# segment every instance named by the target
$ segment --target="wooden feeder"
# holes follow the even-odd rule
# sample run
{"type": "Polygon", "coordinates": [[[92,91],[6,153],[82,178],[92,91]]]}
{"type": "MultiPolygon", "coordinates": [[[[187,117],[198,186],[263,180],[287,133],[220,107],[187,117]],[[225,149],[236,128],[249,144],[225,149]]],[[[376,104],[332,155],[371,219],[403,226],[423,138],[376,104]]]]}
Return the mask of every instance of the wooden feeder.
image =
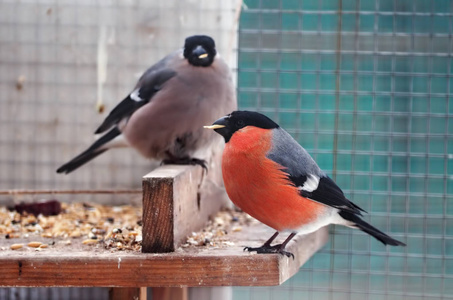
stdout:
{"type": "MultiPolygon", "coordinates": [[[[202,229],[209,216],[217,212],[225,202],[212,198],[216,193],[200,195],[199,190],[204,174],[200,166],[180,166],[168,165],[156,169],[143,177],[143,231],[142,252],[113,252],[99,248],[73,251],[49,248],[39,252],[25,252],[10,250],[5,239],[0,240],[0,247],[4,246],[8,250],[0,251],[0,263],[2,267],[0,274],[0,287],[111,287],[110,299],[146,299],[146,287],[153,287],[154,299],[168,299],[170,294],[173,299],[187,299],[186,287],[215,286],[264,286],[279,285],[298,272],[299,268],[327,241],[327,227],[306,236],[296,236],[288,245],[287,250],[295,254],[295,259],[275,254],[260,254],[244,252],[243,246],[259,246],[275,232],[263,224],[256,224],[244,227],[241,231],[228,234],[232,246],[212,249],[208,247],[189,247],[185,248],[179,247],[192,232],[202,229]]],[[[287,236],[282,233],[281,240],[287,236]]]]}

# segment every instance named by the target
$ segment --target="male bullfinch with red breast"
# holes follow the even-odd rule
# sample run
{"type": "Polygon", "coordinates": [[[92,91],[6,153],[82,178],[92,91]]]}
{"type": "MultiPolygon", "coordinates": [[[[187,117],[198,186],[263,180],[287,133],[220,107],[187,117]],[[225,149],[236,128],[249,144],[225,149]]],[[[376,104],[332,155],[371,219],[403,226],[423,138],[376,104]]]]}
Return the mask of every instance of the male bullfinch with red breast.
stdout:
{"type": "Polygon", "coordinates": [[[261,222],[278,231],[272,237],[261,246],[256,248],[246,247],[245,250],[261,253],[279,253],[289,257],[294,255],[285,251],[285,247],[296,234],[308,234],[330,224],[338,224],[362,230],[386,245],[399,246],[405,246],[405,244],[392,238],[361,219],[360,217],[365,211],[347,199],[340,188],[319,167],[306,150],[295,141],[284,129],[267,117],[259,113],[247,111],[235,111],[230,114],[217,120],[210,126],[204,127],[214,130],[224,138],[226,143],[222,159],[222,171],[226,192],[235,205],[261,222]],[[271,246],[272,241],[283,231],[291,232],[288,238],[281,244],[271,246]]]}

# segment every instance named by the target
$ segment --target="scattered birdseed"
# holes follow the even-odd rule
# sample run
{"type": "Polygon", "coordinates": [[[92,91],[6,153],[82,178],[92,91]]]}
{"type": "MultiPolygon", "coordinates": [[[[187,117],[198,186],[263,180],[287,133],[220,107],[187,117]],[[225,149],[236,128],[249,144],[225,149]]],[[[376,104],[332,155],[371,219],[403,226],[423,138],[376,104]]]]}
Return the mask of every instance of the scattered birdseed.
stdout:
{"type": "Polygon", "coordinates": [[[206,226],[202,231],[192,233],[181,247],[186,248],[192,246],[200,246],[213,247],[217,248],[222,247],[234,246],[234,243],[230,241],[229,232],[235,232],[242,231],[242,227],[250,225],[258,222],[247,214],[240,211],[229,209],[223,209],[216,214],[215,216],[211,217],[206,226]],[[231,226],[233,222],[234,226],[231,226]]]}
{"type": "Polygon", "coordinates": [[[40,242],[31,242],[26,245],[29,247],[37,248],[41,246],[43,244],[40,242]]]}
{"type": "Polygon", "coordinates": [[[13,250],[21,249],[23,246],[23,244],[13,244],[9,247],[13,250]]]}
{"type": "MultiPolygon", "coordinates": [[[[4,207],[0,207],[0,236],[11,242],[10,249],[19,249],[24,246],[13,241],[18,238],[22,239],[26,238],[32,241],[24,243],[38,251],[54,247],[69,247],[73,244],[78,245],[85,245],[91,247],[100,246],[111,251],[141,251],[143,237],[142,232],[142,209],[128,205],[122,206],[107,206],[90,203],[61,203],[61,213],[57,215],[45,216],[41,214],[36,215],[23,211],[21,215],[16,211],[10,211],[4,207]],[[35,241],[42,238],[50,241],[35,241]]],[[[229,234],[240,231],[245,226],[258,222],[243,212],[230,209],[225,209],[212,216],[203,230],[191,234],[181,247],[206,247],[211,248],[228,247],[234,245],[230,240],[229,234]]]]}
{"type": "Polygon", "coordinates": [[[82,244],[96,244],[98,241],[99,240],[91,239],[87,239],[83,241],[82,244]]]}
{"type": "Polygon", "coordinates": [[[72,243],[90,245],[101,243],[106,249],[130,250],[141,251],[141,241],[142,237],[140,224],[142,215],[141,208],[134,207],[129,205],[119,206],[107,206],[89,203],[61,203],[61,214],[45,216],[42,214],[35,215],[36,211],[30,212],[21,210],[22,214],[15,210],[10,211],[5,207],[0,207],[0,237],[2,236],[9,240],[13,244],[15,238],[29,238],[33,241],[34,237],[51,239],[44,248],[36,244],[36,248],[43,249],[47,247],[52,247],[56,243],[61,246],[71,245],[72,243]],[[121,245],[120,249],[117,248],[119,241],[121,245]],[[90,243],[85,241],[90,239],[90,243]]]}

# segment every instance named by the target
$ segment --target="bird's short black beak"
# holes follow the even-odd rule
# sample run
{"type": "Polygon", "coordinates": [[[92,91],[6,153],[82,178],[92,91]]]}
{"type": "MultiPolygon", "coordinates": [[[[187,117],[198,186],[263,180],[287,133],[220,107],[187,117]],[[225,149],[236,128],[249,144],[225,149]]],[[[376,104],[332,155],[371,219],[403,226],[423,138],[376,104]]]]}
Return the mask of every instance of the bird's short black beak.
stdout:
{"type": "Polygon", "coordinates": [[[192,51],[192,55],[197,58],[203,60],[208,58],[208,54],[207,51],[201,46],[199,45],[192,51]]]}

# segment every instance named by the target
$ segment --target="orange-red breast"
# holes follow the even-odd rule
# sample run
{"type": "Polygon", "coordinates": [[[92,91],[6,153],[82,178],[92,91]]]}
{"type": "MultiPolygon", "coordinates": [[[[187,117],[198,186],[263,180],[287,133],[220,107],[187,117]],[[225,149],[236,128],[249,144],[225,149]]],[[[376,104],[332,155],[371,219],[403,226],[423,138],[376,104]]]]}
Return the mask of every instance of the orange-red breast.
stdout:
{"type": "Polygon", "coordinates": [[[267,117],[259,113],[247,111],[236,111],[217,120],[210,126],[204,127],[212,129],[224,137],[226,143],[222,159],[222,170],[225,187],[228,195],[235,204],[244,211],[263,223],[278,231],[262,246],[257,248],[246,247],[245,250],[261,253],[278,253],[290,256],[294,255],[284,250],[288,242],[297,234],[308,234],[330,224],[338,224],[359,229],[369,234],[386,245],[399,246],[405,246],[405,244],[392,238],[364,221],[360,217],[365,211],[347,199],[340,188],[319,167],[306,150],[295,141],[284,129],[267,117]],[[284,231],[290,232],[288,238],[281,244],[271,246],[278,233],[284,231]]]}

